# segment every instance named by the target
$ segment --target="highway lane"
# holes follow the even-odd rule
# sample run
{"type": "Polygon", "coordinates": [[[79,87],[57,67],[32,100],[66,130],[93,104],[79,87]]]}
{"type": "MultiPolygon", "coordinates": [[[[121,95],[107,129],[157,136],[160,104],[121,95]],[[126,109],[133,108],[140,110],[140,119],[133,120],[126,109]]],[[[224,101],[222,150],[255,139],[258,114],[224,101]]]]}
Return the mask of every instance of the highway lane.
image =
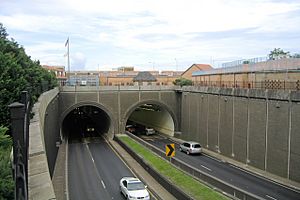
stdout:
{"type": "Polygon", "coordinates": [[[121,194],[119,188],[119,180],[125,176],[134,176],[132,173],[103,139],[88,143],[69,143],[69,169],[68,173],[69,193],[70,200],[78,200],[82,199],[89,200],[100,199],[107,200],[111,199],[118,200],[122,200],[126,199],[121,194]]]}
{"type": "MultiPolygon", "coordinates": [[[[200,155],[187,155],[184,153],[179,151],[179,144],[175,144],[176,150],[175,157],[188,164],[198,169],[222,180],[246,191],[250,192],[259,196],[265,199],[277,200],[291,200],[300,199],[300,193],[295,191],[292,189],[282,186],[264,178],[256,176],[244,170],[238,168],[232,165],[213,158],[204,154],[200,155]]],[[[163,137],[157,135],[150,137],[142,136],[143,139],[164,151],[165,151],[165,145],[175,142],[163,137]]]]}

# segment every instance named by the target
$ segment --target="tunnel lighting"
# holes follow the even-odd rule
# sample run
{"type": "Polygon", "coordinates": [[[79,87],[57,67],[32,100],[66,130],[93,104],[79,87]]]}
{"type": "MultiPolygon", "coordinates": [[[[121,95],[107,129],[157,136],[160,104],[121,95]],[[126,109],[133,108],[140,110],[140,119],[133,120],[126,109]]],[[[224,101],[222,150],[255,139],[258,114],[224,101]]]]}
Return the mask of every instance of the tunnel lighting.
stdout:
{"type": "Polygon", "coordinates": [[[143,105],[142,105],[135,110],[135,111],[139,111],[144,110],[151,111],[160,112],[161,110],[159,106],[151,104],[145,104],[143,105]]]}

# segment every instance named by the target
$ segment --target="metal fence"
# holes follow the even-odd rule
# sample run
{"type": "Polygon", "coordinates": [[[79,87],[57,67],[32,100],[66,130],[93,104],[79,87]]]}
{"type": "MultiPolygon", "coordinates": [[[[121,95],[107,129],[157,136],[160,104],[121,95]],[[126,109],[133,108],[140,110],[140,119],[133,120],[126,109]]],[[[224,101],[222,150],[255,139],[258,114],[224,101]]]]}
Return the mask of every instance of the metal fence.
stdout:
{"type": "Polygon", "coordinates": [[[284,71],[299,70],[300,68],[300,58],[286,58],[275,60],[266,60],[263,58],[253,58],[255,59],[245,60],[241,60],[228,63],[224,64],[222,68],[215,68],[210,70],[198,71],[192,72],[193,76],[199,76],[216,74],[237,73],[257,72],[280,71],[284,71]]]}
{"type": "Polygon", "coordinates": [[[15,102],[9,105],[11,116],[11,122],[13,141],[13,163],[12,161],[13,169],[13,176],[15,183],[14,196],[16,200],[28,200],[28,157],[29,135],[29,131],[30,109],[30,105],[29,96],[27,91],[23,91],[21,95],[21,100],[19,104],[19,102],[15,102]]]}
{"type": "Polygon", "coordinates": [[[193,82],[194,87],[195,86],[214,87],[229,88],[240,88],[259,89],[270,89],[289,90],[300,90],[300,80],[295,81],[275,80],[266,80],[264,81],[259,81],[261,82],[255,81],[197,81],[193,82]]]}

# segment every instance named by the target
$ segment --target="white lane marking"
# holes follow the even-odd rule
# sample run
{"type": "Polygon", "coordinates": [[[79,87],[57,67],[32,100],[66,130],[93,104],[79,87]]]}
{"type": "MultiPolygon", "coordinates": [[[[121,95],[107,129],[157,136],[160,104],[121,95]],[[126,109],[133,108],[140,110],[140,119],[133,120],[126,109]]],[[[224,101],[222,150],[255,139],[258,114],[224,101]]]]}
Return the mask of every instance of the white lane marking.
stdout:
{"type": "Polygon", "coordinates": [[[271,199],[276,200],[277,200],[277,199],[271,196],[267,195],[265,196],[271,199]]]}
{"type": "Polygon", "coordinates": [[[98,171],[98,170],[94,161],[94,159],[89,148],[88,144],[85,144],[88,151],[88,153],[90,157],[93,162],[94,169],[99,180],[100,180],[102,184],[104,189],[106,189],[105,185],[101,177],[99,172],[98,171]]]}
{"type": "Polygon", "coordinates": [[[106,187],[102,179],[101,182],[103,186],[104,189],[106,189],[106,187]]]}
{"type": "Polygon", "coordinates": [[[209,171],[213,171],[211,169],[203,165],[200,166],[202,167],[208,170],[209,171]]]}
{"type": "Polygon", "coordinates": [[[217,158],[205,153],[203,153],[205,156],[209,158],[218,162],[222,163],[223,161],[217,158]]]}

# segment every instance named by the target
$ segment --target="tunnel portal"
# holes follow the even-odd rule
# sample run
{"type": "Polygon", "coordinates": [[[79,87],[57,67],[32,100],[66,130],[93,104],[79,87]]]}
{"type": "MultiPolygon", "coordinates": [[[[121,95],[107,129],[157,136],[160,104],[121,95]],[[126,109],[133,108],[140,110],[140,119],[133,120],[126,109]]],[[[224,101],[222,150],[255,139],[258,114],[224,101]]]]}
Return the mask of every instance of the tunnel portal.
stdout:
{"type": "Polygon", "coordinates": [[[62,128],[62,136],[67,139],[71,142],[81,142],[85,138],[91,138],[100,137],[104,134],[108,133],[111,122],[109,117],[106,112],[99,108],[95,106],[84,105],[84,106],[77,107],[68,113],[68,114],[63,121],[62,128]]]}
{"type": "Polygon", "coordinates": [[[145,104],[139,105],[139,106],[135,108],[133,112],[130,114],[126,124],[126,130],[133,133],[138,134],[147,134],[145,130],[151,128],[158,134],[163,134],[171,136],[174,136],[174,121],[172,117],[168,111],[161,105],[159,105],[151,103],[147,103],[145,104]]]}

